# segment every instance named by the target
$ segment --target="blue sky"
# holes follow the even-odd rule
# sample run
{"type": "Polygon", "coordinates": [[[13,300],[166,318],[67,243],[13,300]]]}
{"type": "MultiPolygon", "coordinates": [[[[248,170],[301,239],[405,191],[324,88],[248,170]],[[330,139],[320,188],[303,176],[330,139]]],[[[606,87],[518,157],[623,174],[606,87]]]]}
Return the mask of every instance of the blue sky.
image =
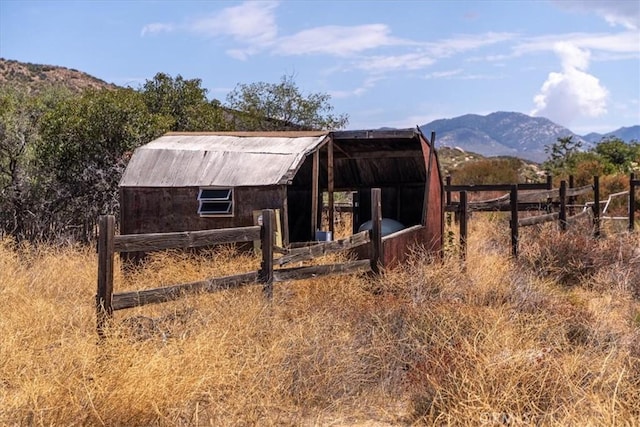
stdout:
{"type": "Polygon", "coordinates": [[[303,93],[328,92],[336,112],[350,115],[349,128],[411,127],[441,118],[450,118],[469,113],[486,114],[496,111],[515,111],[548,118],[580,134],[611,131],[623,126],[640,125],[640,0],[482,1],[289,1],[30,1],[0,0],[0,57],[27,62],[57,65],[81,70],[109,82],[137,87],[159,72],[201,79],[210,96],[224,101],[227,93],[239,83],[278,82],[283,75],[293,75],[303,93]]]}

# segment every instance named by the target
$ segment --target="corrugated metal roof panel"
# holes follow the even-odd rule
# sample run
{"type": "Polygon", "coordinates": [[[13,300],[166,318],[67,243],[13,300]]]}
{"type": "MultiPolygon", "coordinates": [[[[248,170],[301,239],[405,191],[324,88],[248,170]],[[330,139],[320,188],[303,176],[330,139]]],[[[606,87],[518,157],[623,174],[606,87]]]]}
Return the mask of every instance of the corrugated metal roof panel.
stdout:
{"type": "Polygon", "coordinates": [[[249,136],[198,134],[167,134],[139,148],[134,153],[119,184],[124,187],[229,186],[281,185],[291,171],[298,168],[306,155],[322,144],[328,133],[315,133],[311,136],[298,136],[298,132],[290,136],[249,136]]]}

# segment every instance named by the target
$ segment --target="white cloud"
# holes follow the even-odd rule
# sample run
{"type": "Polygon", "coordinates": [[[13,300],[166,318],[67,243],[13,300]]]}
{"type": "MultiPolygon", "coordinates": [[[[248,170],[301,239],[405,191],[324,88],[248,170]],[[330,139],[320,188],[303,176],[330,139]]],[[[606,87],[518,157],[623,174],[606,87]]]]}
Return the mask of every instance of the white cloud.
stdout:
{"type": "Polygon", "coordinates": [[[155,34],[165,32],[170,32],[174,30],[174,25],[169,23],[152,23],[144,26],[141,31],[141,36],[144,36],[148,34],[155,34]]]}
{"type": "Polygon", "coordinates": [[[427,79],[431,79],[452,78],[458,76],[460,76],[463,72],[463,70],[459,68],[454,70],[440,71],[429,73],[424,77],[427,79]]]}
{"type": "Polygon", "coordinates": [[[383,78],[377,77],[368,77],[362,84],[362,85],[354,89],[348,90],[336,90],[329,92],[332,98],[339,99],[349,98],[355,96],[360,96],[362,95],[374,87],[377,82],[383,78]]]}
{"type": "Polygon", "coordinates": [[[639,40],[640,36],[637,31],[626,31],[619,33],[592,34],[580,33],[573,33],[554,35],[548,35],[530,38],[523,41],[514,48],[514,53],[516,56],[532,52],[549,51],[554,51],[557,44],[562,42],[569,43],[581,49],[585,49],[624,54],[634,54],[636,55],[640,53],[640,44],[639,40]]]}
{"type": "Polygon", "coordinates": [[[573,0],[569,1],[565,0],[554,0],[555,4],[565,9],[586,12],[594,12],[600,16],[613,26],[621,25],[628,29],[636,29],[640,28],[640,2],[636,0],[573,0]]]}
{"type": "Polygon", "coordinates": [[[558,43],[555,50],[562,62],[562,72],[550,72],[539,93],[534,97],[535,109],[530,113],[535,116],[543,116],[558,123],[566,126],[576,119],[586,117],[598,117],[607,113],[607,106],[608,90],[602,85],[596,77],[586,72],[588,68],[590,53],[569,43],[558,43]]]}
{"type": "Polygon", "coordinates": [[[378,55],[364,58],[358,61],[355,68],[365,70],[371,73],[378,73],[399,70],[415,70],[425,68],[431,65],[435,62],[435,59],[430,57],[426,54],[422,53],[408,53],[401,55],[386,55],[388,56],[378,55]]]}
{"type": "Polygon", "coordinates": [[[193,32],[209,36],[232,36],[236,41],[253,45],[267,45],[273,42],[278,32],[274,11],[279,2],[271,1],[247,1],[237,6],[225,8],[218,13],[191,22],[188,29],[193,32]]]}
{"type": "Polygon", "coordinates": [[[409,43],[390,36],[390,29],[385,24],[369,24],[371,25],[347,26],[326,26],[313,28],[299,32],[290,36],[280,38],[277,42],[276,52],[285,55],[319,54],[327,54],[339,56],[345,56],[366,50],[380,47],[409,43]]]}
{"type": "Polygon", "coordinates": [[[498,33],[494,32],[479,34],[464,34],[449,38],[423,44],[432,55],[439,57],[448,57],[452,55],[477,49],[491,45],[512,40],[517,36],[513,33],[503,32],[498,33]]]}

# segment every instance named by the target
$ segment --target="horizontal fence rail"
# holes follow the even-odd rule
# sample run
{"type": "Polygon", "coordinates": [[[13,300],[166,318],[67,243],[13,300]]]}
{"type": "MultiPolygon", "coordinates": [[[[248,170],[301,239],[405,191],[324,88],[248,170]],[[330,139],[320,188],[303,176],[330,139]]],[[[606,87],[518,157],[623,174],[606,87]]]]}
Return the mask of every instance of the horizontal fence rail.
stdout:
{"type": "Polygon", "coordinates": [[[184,232],[120,235],[114,236],[114,250],[117,252],[146,252],[170,249],[196,248],[226,243],[245,242],[249,242],[260,239],[260,226],[253,226],[251,227],[232,228],[213,230],[208,230],[184,232]]]}
{"type": "Polygon", "coordinates": [[[379,272],[381,244],[381,216],[380,189],[372,189],[372,217],[374,221],[372,230],[364,231],[341,240],[317,243],[300,248],[280,248],[275,246],[273,210],[262,210],[263,225],[211,230],[125,235],[115,235],[115,217],[107,215],[99,217],[98,252],[98,274],[96,299],[97,331],[100,337],[104,337],[105,326],[115,311],[175,300],[189,294],[218,292],[258,283],[262,284],[265,297],[272,298],[273,283],[314,278],[328,275],[379,272]],[[189,249],[228,243],[243,243],[257,240],[261,243],[262,260],[259,270],[229,276],[210,278],[198,281],[147,289],[113,293],[114,253],[139,252],[148,252],[171,249],[189,249]],[[273,269],[275,263],[279,266],[309,260],[329,254],[349,250],[364,245],[371,245],[371,258],[341,263],[273,269]],[[281,254],[280,258],[274,258],[275,253],[281,254]]]}
{"type": "MultiPolygon", "coordinates": [[[[552,188],[552,180],[549,175],[545,183],[466,185],[451,185],[451,177],[446,178],[445,192],[446,196],[445,212],[454,212],[460,229],[460,257],[466,258],[467,227],[467,217],[472,212],[511,212],[510,226],[511,232],[512,255],[517,258],[518,252],[519,228],[557,220],[560,230],[566,230],[569,225],[585,218],[591,218],[593,225],[593,233],[595,237],[600,235],[601,220],[610,218],[603,215],[609,205],[610,199],[605,204],[605,208],[601,209],[599,177],[594,175],[593,184],[573,188],[573,177],[569,177],[569,187],[566,181],[561,181],[559,188],[552,188]],[[495,198],[477,201],[468,201],[467,192],[497,192],[499,191],[509,191],[509,193],[495,198]],[[575,197],[592,193],[594,201],[581,205],[575,205],[575,197]],[[519,211],[547,211],[539,215],[519,219],[519,211]],[[451,192],[459,192],[459,202],[452,201],[451,192]],[[575,209],[579,207],[583,208],[579,213],[574,214],[575,209]]],[[[629,183],[629,230],[633,231],[635,223],[635,193],[640,183],[631,173],[629,183]]]]}

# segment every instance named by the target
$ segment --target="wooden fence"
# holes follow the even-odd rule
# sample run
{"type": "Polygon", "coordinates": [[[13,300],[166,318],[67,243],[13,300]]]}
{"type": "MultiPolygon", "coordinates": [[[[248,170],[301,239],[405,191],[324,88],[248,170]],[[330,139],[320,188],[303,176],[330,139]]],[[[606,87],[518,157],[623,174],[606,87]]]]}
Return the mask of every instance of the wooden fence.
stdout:
{"type": "Polygon", "coordinates": [[[174,300],[191,293],[220,291],[250,284],[262,284],[265,296],[270,299],[273,293],[273,283],[319,277],[325,275],[370,272],[378,273],[382,245],[380,189],[372,189],[372,208],[373,228],[341,240],[326,242],[315,242],[308,246],[291,249],[276,247],[274,243],[274,210],[262,210],[262,225],[223,229],[166,233],[115,235],[115,217],[108,215],[99,217],[97,294],[96,296],[97,330],[100,337],[104,337],[104,329],[114,311],[174,300]],[[257,240],[261,242],[262,258],[259,270],[229,276],[210,278],[200,281],[135,291],[113,293],[114,261],[115,253],[146,252],[177,248],[195,248],[226,243],[251,242],[257,240]],[[341,263],[288,268],[274,268],[275,263],[279,266],[311,259],[328,254],[352,249],[367,244],[371,245],[371,258],[341,263]],[[280,253],[280,257],[274,259],[274,253],[280,253]]]}
{"type": "MultiPolygon", "coordinates": [[[[462,258],[466,258],[466,246],[468,234],[467,220],[470,212],[477,211],[499,211],[510,212],[511,251],[514,258],[518,258],[519,228],[551,221],[557,221],[561,230],[565,231],[569,224],[588,216],[592,216],[594,237],[598,237],[601,233],[601,210],[599,176],[594,176],[592,185],[573,188],[573,176],[567,181],[561,181],[559,188],[553,189],[549,175],[545,183],[531,184],[463,185],[451,185],[451,178],[447,176],[445,189],[446,199],[445,211],[455,213],[459,224],[460,248],[460,254],[462,258]],[[494,199],[472,202],[468,201],[467,192],[496,192],[509,190],[509,194],[494,199]],[[575,213],[576,207],[574,203],[577,196],[593,192],[593,201],[590,205],[590,210],[585,205],[580,212],[575,213]],[[545,211],[545,214],[527,217],[519,219],[519,213],[524,211],[545,211]],[[450,192],[459,192],[459,201],[453,203],[450,192]]],[[[639,182],[632,173],[630,179],[629,204],[629,230],[634,231],[635,192],[636,187],[640,186],[639,182]]]]}

